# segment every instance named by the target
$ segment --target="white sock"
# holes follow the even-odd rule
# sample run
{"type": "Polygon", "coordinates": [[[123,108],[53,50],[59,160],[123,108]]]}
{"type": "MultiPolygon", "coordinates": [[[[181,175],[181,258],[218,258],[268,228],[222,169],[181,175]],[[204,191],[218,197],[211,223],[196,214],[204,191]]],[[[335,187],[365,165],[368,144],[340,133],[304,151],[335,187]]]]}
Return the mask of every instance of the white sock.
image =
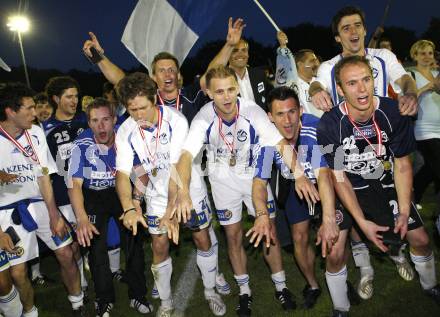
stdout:
{"type": "Polygon", "coordinates": [[[72,309],[76,310],[77,309],[82,306],[83,306],[83,301],[84,295],[82,291],[81,292],[79,295],[68,295],[68,299],[70,302],[72,306],[72,309]]]}
{"type": "Polygon", "coordinates": [[[415,265],[415,269],[418,273],[420,282],[423,289],[426,290],[430,289],[437,285],[437,282],[435,270],[435,262],[433,253],[427,256],[419,256],[415,255],[410,252],[411,259],[415,265]]]}
{"type": "Polygon", "coordinates": [[[159,294],[161,301],[161,306],[166,307],[172,307],[171,285],[172,265],[172,260],[170,256],[169,258],[162,262],[157,264],[152,264],[151,268],[153,275],[159,294]]]}
{"type": "Polygon", "coordinates": [[[281,271],[271,275],[271,278],[275,286],[276,290],[276,291],[280,292],[281,291],[285,288],[287,288],[286,283],[285,271],[281,271]]]}
{"type": "MultiPolygon", "coordinates": [[[[23,312],[22,317],[38,317],[38,310],[36,306],[33,306],[29,311],[25,312],[23,312]]],[[[20,315],[15,315],[18,316],[20,315]]]]}
{"type": "Polygon", "coordinates": [[[366,275],[373,277],[374,275],[374,270],[372,266],[371,265],[370,259],[369,250],[365,243],[361,241],[357,242],[353,241],[351,243],[352,252],[354,260],[356,267],[359,267],[360,269],[361,274],[361,278],[366,275]]]}
{"type": "Polygon", "coordinates": [[[121,269],[120,262],[120,248],[115,248],[117,249],[109,250],[108,253],[110,269],[112,273],[119,271],[121,269]]]}
{"type": "Polygon", "coordinates": [[[331,298],[332,300],[334,309],[341,311],[349,311],[350,307],[350,304],[347,293],[347,269],[345,265],[340,271],[335,273],[331,273],[327,271],[325,273],[326,280],[331,298]]]}
{"type": "Polygon", "coordinates": [[[234,279],[235,279],[240,289],[240,295],[247,294],[250,296],[251,296],[251,291],[249,285],[249,275],[247,274],[243,274],[241,275],[234,275],[234,279]]]}
{"type": "MultiPolygon", "coordinates": [[[[21,316],[23,309],[23,307],[19,297],[17,289],[12,284],[12,288],[11,290],[8,294],[4,296],[0,296],[0,309],[5,317],[14,317],[21,316]]],[[[38,310],[37,312],[37,317],[38,315],[38,310]]]]}
{"type": "Polygon", "coordinates": [[[200,270],[202,277],[203,284],[205,288],[205,296],[213,295],[214,291],[216,276],[216,269],[217,257],[212,247],[207,251],[197,250],[197,264],[200,270]]]}
{"type": "Polygon", "coordinates": [[[216,273],[218,276],[219,272],[218,253],[218,241],[213,227],[212,224],[209,227],[208,231],[210,236],[211,245],[211,249],[213,249],[216,256],[217,261],[216,266],[216,273]]]}
{"type": "Polygon", "coordinates": [[[31,279],[33,280],[38,277],[42,276],[40,269],[40,263],[38,258],[38,262],[37,262],[32,265],[31,266],[31,279]]]}
{"type": "Polygon", "coordinates": [[[83,260],[82,255],[78,261],[77,259],[77,264],[79,272],[80,272],[81,286],[83,288],[84,288],[88,287],[88,283],[85,277],[84,271],[83,260]]]}

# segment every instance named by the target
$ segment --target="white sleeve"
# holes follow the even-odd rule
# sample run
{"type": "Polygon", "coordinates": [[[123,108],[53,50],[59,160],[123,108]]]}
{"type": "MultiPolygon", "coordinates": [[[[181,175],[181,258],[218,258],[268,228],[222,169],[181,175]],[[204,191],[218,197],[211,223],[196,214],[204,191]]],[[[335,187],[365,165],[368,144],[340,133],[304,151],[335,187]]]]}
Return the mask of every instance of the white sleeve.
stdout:
{"type": "MultiPolygon", "coordinates": [[[[50,152],[45,135],[43,131],[40,127],[34,126],[35,130],[34,133],[35,135],[38,139],[39,144],[37,148],[38,148],[38,158],[40,162],[41,167],[47,167],[49,170],[49,174],[59,173],[58,172],[57,166],[50,152]]],[[[37,174],[37,176],[42,176],[41,171],[42,170],[38,169],[37,174]]]]}
{"type": "Polygon", "coordinates": [[[129,174],[131,173],[133,165],[134,155],[133,149],[130,142],[131,142],[130,138],[132,130],[130,125],[125,125],[123,124],[118,130],[116,134],[115,145],[116,143],[116,170],[129,174]]]}
{"type": "Polygon", "coordinates": [[[181,152],[182,147],[185,141],[188,134],[188,124],[186,119],[183,115],[176,116],[176,121],[173,127],[173,136],[171,140],[170,149],[170,164],[176,164],[180,158],[181,152]]]}
{"type": "Polygon", "coordinates": [[[259,142],[262,147],[267,146],[274,146],[278,144],[283,138],[273,123],[270,121],[268,116],[261,107],[255,106],[250,113],[252,114],[252,119],[251,123],[255,128],[260,140],[259,142]]]}
{"type": "Polygon", "coordinates": [[[325,90],[331,94],[332,81],[331,78],[332,65],[328,62],[324,62],[319,66],[316,78],[313,82],[317,81],[318,82],[322,85],[325,90]]]}
{"type": "Polygon", "coordinates": [[[194,158],[197,156],[204,144],[206,136],[206,132],[209,126],[209,123],[202,109],[194,118],[191,124],[186,140],[184,144],[183,149],[189,152],[192,156],[194,158]]]}
{"type": "Polygon", "coordinates": [[[391,83],[394,84],[396,80],[400,79],[402,76],[407,74],[401,63],[400,64],[395,54],[390,51],[386,49],[383,49],[381,54],[386,64],[386,66],[390,80],[391,83]]]}

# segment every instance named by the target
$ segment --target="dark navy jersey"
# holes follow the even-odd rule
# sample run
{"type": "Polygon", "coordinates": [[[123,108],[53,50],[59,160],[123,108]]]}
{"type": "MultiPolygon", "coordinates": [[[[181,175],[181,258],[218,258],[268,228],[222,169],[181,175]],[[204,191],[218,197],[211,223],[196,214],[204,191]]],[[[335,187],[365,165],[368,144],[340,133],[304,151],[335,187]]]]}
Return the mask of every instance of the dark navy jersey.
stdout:
{"type": "MultiPolygon", "coordinates": [[[[68,172],[69,178],[73,177],[83,179],[83,187],[92,190],[101,190],[115,187],[115,164],[116,154],[115,147],[107,148],[104,146],[98,146],[95,142],[94,136],[91,129],[87,129],[76,138],[73,145],[69,162],[69,170],[68,172]]],[[[117,129],[115,126],[115,133],[117,129]]]]}
{"type": "MultiPolygon", "coordinates": [[[[312,182],[316,183],[316,178],[314,170],[327,166],[324,158],[317,144],[316,130],[320,119],[310,114],[302,114],[301,121],[302,124],[297,146],[297,158],[303,169],[305,174],[312,182]]],[[[273,161],[283,177],[289,179],[293,179],[293,175],[291,174],[290,170],[284,162],[280,154],[275,147],[263,147],[257,160],[257,164],[255,172],[255,177],[266,179],[271,178],[272,162],[273,161]]]]}
{"type": "MultiPolygon", "coordinates": [[[[180,105],[176,106],[177,98],[171,100],[163,99],[164,105],[173,107],[179,110],[186,118],[190,125],[194,117],[203,105],[204,106],[210,99],[200,90],[200,86],[195,84],[196,85],[187,86],[180,90],[179,91],[179,101],[180,105]]],[[[161,98],[157,97],[157,105],[162,105],[161,98]]]]}
{"type": "Polygon", "coordinates": [[[399,158],[408,155],[415,150],[416,145],[410,117],[400,115],[396,100],[375,96],[377,103],[377,107],[374,113],[374,119],[381,133],[382,139],[382,148],[380,152],[381,156],[377,156],[379,151],[377,134],[374,126],[373,117],[362,123],[356,122],[359,132],[353,125],[345,112],[344,102],[322,116],[318,126],[318,142],[330,168],[345,171],[355,190],[369,187],[370,181],[380,181],[383,186],[391,186],[394,182],[393,177],[394,157],[399,158]],[[384,168],[387,164],[391,169],[384,168]],[[366,138],[371,144],[367,143],[366,138]]]}
{"type": "Polygon", "coordinates": [[[45,132],[48,145],[52,156],[56,162],[58,170],[58,174],[51,174],[54,189],[55,199],[58,206],[66,205],[70,203],[67,193],[67,189],[65,179],[68,169],[68,160],[70,156],[73,142],[77,137],[80,134],[88,127],[86,115],[84,112],[78,112],[71,120],[61,121],[56,119],[54,115],[42,124],[45,132]]]}

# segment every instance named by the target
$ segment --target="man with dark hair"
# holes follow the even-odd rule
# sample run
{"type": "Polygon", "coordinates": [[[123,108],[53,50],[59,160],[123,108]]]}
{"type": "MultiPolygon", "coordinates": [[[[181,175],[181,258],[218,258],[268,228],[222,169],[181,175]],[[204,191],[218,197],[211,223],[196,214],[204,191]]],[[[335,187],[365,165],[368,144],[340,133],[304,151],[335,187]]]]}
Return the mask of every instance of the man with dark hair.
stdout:
{"type": "Polygon", "coordinates": [[[239,89],[240,97],[246,99],[250,100],[256,103],[266,111],[266,94],[272,87],[268,81],[265,72],[263,68],[256,68],[248,67],[249,51],[249,44],[245,39],[241,38],[245,25],[243,19],[238,19],[234,22],[232,18],[229,18],[228,25],[228,32],[225,44],[220,51],[209,64],[204,76],[203,75],[200,82],[202,89],[206,89],[204,82],[204,77],[209,70],[220,65],[226,66],[227,65],[234,70],[237,76],[237,82],[239,85],[239,89]]]}
{"type": "MultiPolygon", "coordinates": [[[[251,194],[255,163],[260,145],[287,145],[284,139],[270,122],[262,109],[251,100],[238,98],[238,85],[235,72],[230,68],[220,65],[209,70],[206,75],[207,93],[214,100],[203,107],[194,119],[177,166],[177,176],[182,185],[176,190],[177,200],[176,212],[178,219],[190,219],[192,205],[189,187],[194,175],[191,170],[192,163],[203,150],[203,145],[207,144],[206,148],[208,157],[207,168],[218,219],[225,230],[228,243],[228,252],[235,279],[240,288],[237,312],[239,316],[250,316],[252,297],[246,265],[246,254],[243,247],[242,208],[242,202],[246,205],[248,214],[255,217],[254,227],[246,233],[251,236],[250,240],[257,248],[264,237],[266,247],[271,247],[270,252],[264,252],[264,257],[270,267],[272,280],[276,289],[276,297],[285,308],[292,309],[294,305],[290,297],[282,264],[279,244],[273,222],[275,215],[274,204],[270,188],[265,188],[265,206],[253,206],[251,194]]],[[[299,192],[312,201],[317,201],[318,193],[310,182],[301,176],[296,184],[299,192]]],[[[286,151],[294,163],[296,155],[287,147],[286,151]]],[[[290,167],[293,163],[288,161],[290,167]]]]}
{"type": "Polygon", "coordinates": [[[410,155],[415,149],[415,141],[410,117],[400,115],[396,101],[374,95],[374,73],[366,57],[360,56],[350,56],[342,59],[336,64],[334,70],[338,93],[346,100],[321,117],[318,127],[318,143],[322,147],[326,160],[336,177],[334,184],[337,193],[343,203],[367,238],[383,251],[398,252],[405,237],[410,245],[410,254],[424,292],[440,304],[440,288],[436,279],[434,255],[429,245],[429,238],[423,226],[422,220],[411,200],[412,180],[412,171],[410,155]]]}
{"type": "MultiPolygon", "coordinates": [[[[366,33],[364,12],[356,7],[349,6],[339,10],[332,19],[332,31],[336,41],[341,44],[342,52],[330,60],[322,63],[318,70],[316,80],[311,83],[309,91],[314,106],[324,111],[329,111],[333,106],[337,106],[343,101],[343,97],[339,95],[335,75],[335,66],[338,61],[347,56],[363,56],[368,59],[373,70],[374,76],[374,95],[386,97],[389,83],[400,87],[402,94],[398,99],[399,112],[403,115],[414,115],[417,111],[417,90],[413,78],[406,72],[393,53],[385,49],[375,49],[365,48],[365,39],[366,33]]],[[[357,267],[360,267],[361,277],[358,287],[358,292],[362,299],[369,299],[373,294],[373,283],[374,271],[371,265],[368,249],[353,228],[351,237],[353,256],[357,267]]],[[[406,280],[411,280],[414,276],[414,272],[403,252],[404,246],[398,256],[391,257],[395,264],[399,275],[406,280]]]]}
{"type": "MultiPolygon", "coordinates": [[[[77,220],[77,228],[76,233],[79,244],[84,247],[90,247],[89,261],[96,295],[95,299],[97,316],[107,316],[114,304],[115,300],[112,273],[107,252],[107,236],[110,229],[109,224],[110,216],[118,220],[122,213],[122,208],[115,191],[115,168],[116,152],[114,143],[116,118],[114,106],[107,100],[102,98],[96,98],[87,109],[87,115],[89,127],[75,139],[69,164],[69,177],[68,192],[77,220]]],[[[153,308],[145,299],[146,287],[143,258],[137,256],[126,261],[126,268],[125,279],[128,285],[129,291],[130,306],[142,314],[150,313],[153,308]]],[[[138,249],[142,249],[141,239],[132,244],[138,249]]],[[[138,255],[140,250],[131,249],[130,253],[138,255]]],[[[121,234],[126,234],[125,229],[121,234]]]]}
{"type": "Polygon", "coordinates": [[[43,131],[37,126],[32,124],[35,117],[35,104],[33,100],[33,92],[21,84],[8,84],[0,88],[0,136],[1,148],[5,154],[0,157],[0,168],[4,171],[18,176],[0,187],[0,194],[2,198],[1,215],[1,229],[4,233],[11,226],[16,232],[20,241],[12,243],[10,235],[4,235],[0,240],[7,243],[2,246],[10,253],[9,260],[12,266],[11,272],[12,278],[19,292],[23,305],[23,317],[38,316],[38,310],[34,305],[32,288],[27,275],[25,262],[38,256],[37,236],[53,250],[60,264],[62,279],[69,295],[68,298],[72,305],[74,316],[83,316],[84,312],[83,300],[78,271],[70,245],[73,240],[66,229],[65,223],[56,206],[52,186],[49,175],[56,172],[56,166],[50,154],[43,131]]]}
{"type": "Polygon", "coordinates": [[[354,55],[364,56],[370,61],[375,75],[374,80],[375,94],[381,96],[387,96],[388,83],[394,84],[401,88],[402,94],[399,98],[399,109],[402,115],[414,115],[417,111],[417,92],[414,80],[408,75],[392,52],[384,49],[375,49],[365,48],[366,27],[364,14],[362,10],[356,7],[349,6],[343,8],[336,13],[332,20],[332,31],[336,41],[341,44],[342,52],[332,59],[322,63],[318,70],[318,74],[316,80],[311,83],[309,91],[313,104],[319,109],[325,111],[329,111],[332,106],[337,106],[343,99],[338,95],[334,75],[334,67],[337,62],[344,57],[354,55]]]}
{"type": "Polygon", "coordinates": [[[48,102],[48,100],[47,95],[43,92],[41,92],[34,97],[34,100],[36,104],[36,116],[37,122],[42,128],[42,123],[48,119],[52,114],[54,110],[53,106],[48,102]]]}

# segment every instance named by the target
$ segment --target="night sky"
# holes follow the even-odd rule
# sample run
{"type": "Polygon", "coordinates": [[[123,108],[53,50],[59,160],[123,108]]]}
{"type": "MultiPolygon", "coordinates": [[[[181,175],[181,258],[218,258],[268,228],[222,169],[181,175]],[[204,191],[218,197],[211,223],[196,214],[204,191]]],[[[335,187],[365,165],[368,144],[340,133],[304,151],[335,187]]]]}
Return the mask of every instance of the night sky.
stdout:
{"type": "MultiPolygon", "coordinates": [[[[118,65],[127,68],[138,65],[137,61],[125,48],[120,40],[127,21],[137,2],[133,0],[79,0],[75,1],[45,0],[30,0],[27,12],[32,24],[31,31],[23,35],[24,47],[28,66],[45,69],[56,68],[64,71],[74,68],[85,70],[90,68],[89,62],[83,58],[81,48],[89,30],[95,32],[104,48],[107,56],[118,65]]],[[[326,0],[305,1],[285,0],[259,0],[281,28],[308,22],[315,24],[328,26],[334,13],[340,8],[346,5],[359,5],[366,13],[368,31],[373,31],[380,22],[387,0],[366,0],[362,1],[326,0]]],[[[275,44],[275,30],[262,14],[252,0],[233,0],[233,6],[226,7],[217,16],[209,31],[202,35],[192,52],[196,51],[202,44],[214,39],[225,39],[228,17],[243,17],[247,23],[244,35],[266,44],[275,44]]],[[[415,31],[418,36],[427,29],[431,15],[440,16],[440,0],[393,0],[385,26],[399,26],[415,31]]],[[[21,64],[18,42],[6,26],[8,16],[17,11],[18,0],[0,0],[0,57],[11,66],[17,66],[21,64]]]]}

